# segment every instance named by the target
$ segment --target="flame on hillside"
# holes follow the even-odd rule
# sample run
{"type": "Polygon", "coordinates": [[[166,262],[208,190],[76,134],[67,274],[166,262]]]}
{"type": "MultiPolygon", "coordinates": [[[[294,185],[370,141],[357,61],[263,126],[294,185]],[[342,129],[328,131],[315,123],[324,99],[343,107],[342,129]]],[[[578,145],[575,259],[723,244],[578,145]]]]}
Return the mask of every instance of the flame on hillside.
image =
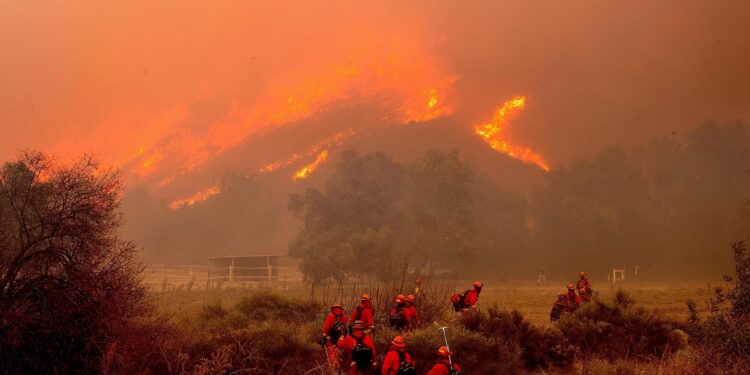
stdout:
{"type": "Polygon", "coordinates": [[[297,161],[301,159],[309,157],[318,153],[323,149],[330,149],[335,145],[342,145],[344,139],[351,137],[357,134],[357,130],[352,129],[347,130],[336,134],[322,142],[315,145],[309,151],[302,153],[295,153],[284,159],[270,163],[259,169],[258,172],[262,174],[276,171],[287,167],[297,161]]]}
{"type": "Polygon", "coordinates": [[[169,208],[176,209],[184,207],[191,206],[199,202],[204,201],[218,194],[222,191],[218,185],[213,185],[206,189],[198,192],[187,198],[176,200],[169,204],[169,208]]]}
{"type": "Polygon", "coordinates": [[[475,127],[475,131],[490,147],[499,152],[526,163],[535,165],[546,172],[549,171],[549,166],[540,155],[536,153],[529,147],[516,145],[511,143],[507,129],[510,117],[513,112],[524,109],[525,105],[525,97],[519,96],[505,102],[502,106],[498,108],[491,122],[483,125],[479,125],[475,127]]]}
{"type": "MultiPolygon", "coordinates": [[[[392,123],[406,124],[431,120],[452,113],[450,98],[456,76],[443,73],[422,45],[401,40],[359,40],[353,48],[341,50],[341,56],[328,58],[318,63],[310,62],[277,77],[249,103],[233,103],[223,118],[208,125],[200,131],[182,128],[180,117],[175,116],[174,126],[162,128],[157,140],[143,143],[150,145],[148,152],[141,152],[136,158],[134,175],[140,177],[150,176],[157,173],[157,181],[170,181],[171,177],[191,172],[215,157],[245,142],[248,138],[294,122],[300,121],[354,100],[369,102],[392,123]]],[[[262,171],[267,172],[279,169],[303,157],[304,152],[298,158],[294,156],[262,171]]]]}
{"type": "Polygon", "coordinates": [[[301,169],[293,175],[293,179],[296,180],[305,179],[313,172],[323,163],[327,160],[328,156],[328,150],[325,150],[319,153],[314,161],[301,169]]]}

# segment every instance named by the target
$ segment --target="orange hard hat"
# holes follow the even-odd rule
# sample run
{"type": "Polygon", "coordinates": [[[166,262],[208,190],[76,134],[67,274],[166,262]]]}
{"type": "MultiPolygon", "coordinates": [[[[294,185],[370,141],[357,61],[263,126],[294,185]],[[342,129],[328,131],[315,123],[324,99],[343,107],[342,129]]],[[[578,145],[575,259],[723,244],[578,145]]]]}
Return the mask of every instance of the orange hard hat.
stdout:
{"type": "Polygon", "coordinates": [[[354,330],[364,330],[365,328],[364,322],[357,320],[355,321],[354,321],[351,328],[354,330]]]}
{"type": "Polygon", "coordinates": [[[584,271],[581,271],[580,274],[580,276],[584,276],[585,278],[586,274],[584,271]]]}
{"type": "Polygon", "coordinates": [[[365,293],[361,295],[360,299],[363,300],[367,300],[367,301],[371,300],[371,296],[369,294],[365,293]]]}
{"type": "Polygon", "coordinates": [[[414,302],[416,298],[414,294],[410,294],[406,296],[406,300],[410,302],[414,302]]]}
{"type": "Polygon", "coordinates": [[[572,290],[573,290],[575,289],[575,285],[571,283],[567,285],[567,289],[572,290]]]}
{"type": "Polygon", "coordinates": [[[402,336],[397,336],[391,340],[391,344],[394,346],[399,347],[405,347],[405,345],[404,340],[402,336]]]}
{"type": "Polygon", "coordinates": [[[452,355],[452,353],[448,351],[447,347],[446,346],[442,346],[436,351],[436,355],[440,356],[441,357],[447,357],[451,355],[452,355]]]}
{"type": "Polygon", "coordinates": [[[396,297],[398,300],[398,298],[403,299],[406,297],[402,294],[398,294],[396,297]]]}
{"type": "Polygon", "coordinates": [[[473,286],[473,287],[477,288],[481,288],[483,287],[483,283],[480,281],[476,281],[472,284],[473,286]]]}

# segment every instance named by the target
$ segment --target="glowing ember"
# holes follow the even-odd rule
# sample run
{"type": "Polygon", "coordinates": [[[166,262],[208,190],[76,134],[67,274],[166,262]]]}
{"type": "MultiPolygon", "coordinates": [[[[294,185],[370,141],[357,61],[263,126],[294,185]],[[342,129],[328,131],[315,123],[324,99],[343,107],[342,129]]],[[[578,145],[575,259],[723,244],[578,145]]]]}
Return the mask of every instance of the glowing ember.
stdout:
{"type": "Polygon", "coordinates": [[[517,97],[505,102],[496,112],[491,123],[476,126],[475,131],[490,147],[499,152],[528,164],[533,164],[545,171],[549,171],[549,167],[542,157],[534,152],[531,148],[512,144],[509,139],[506,129],[508,125],[510,115],[516,110],[522,110],[525,106],[525,96],[517,97]]]}
{"type": "Polygon", "coordinates": [[[207,199],[220,193],[221,191],[220,186],[215,185],[203,190],[198,192],[191,196],[187,198],[173,201],[169,204],[169,208],[174,209],[181,208],[187,206],[191,206],[199,202],[207,200],[207,199]]]}
{"type": "Polygon", "coordinates": [[[312,163],[304,167],[294,174],[293,178],[294,180],[305,179],[323,163],[327,160],[328,156],[328,150],[325,150],[320,153],[312,163]]]}

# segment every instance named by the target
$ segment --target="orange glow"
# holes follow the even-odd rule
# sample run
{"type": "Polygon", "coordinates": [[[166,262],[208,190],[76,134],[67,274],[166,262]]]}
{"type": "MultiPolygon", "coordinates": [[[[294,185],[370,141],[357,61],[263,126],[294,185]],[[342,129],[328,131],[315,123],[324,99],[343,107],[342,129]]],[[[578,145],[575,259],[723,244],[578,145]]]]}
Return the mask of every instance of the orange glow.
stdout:
{"type": "Polygon", "coordinates": [[[191,206],[199,202],[207,200],[207,199],[220,193],[221,191],[220,186],[214,185],[206,189],[198,192],[187,198],[183,199],[175,200],[169,204],[169,208],[174,209],[183,208],[181,207],[191,206]]]}
{"type": "Polygon", "coordinates": [[[327,160],[328,156],[328,150],[324,150],[316,157],[315,161],[304,167],[294,174],[293,178],[294,180],[305,179],[313,172],[323,163],[327,160]]]}
{"type": "Polygon", "coordinates": [[[525,105],[525,97],[519,96],[505,102],[496,112],[491,122],[487,124],[475,126],[475,131],[490,147],[499,152],[528,164],[533,164],[545,171],[549,171],[549,166],[540,155],[534,152],[531,148],[517,145],[511,143],[508,134],[507,128],[509,121],[509,117],[514,111],[524,109],[525,105]]]}

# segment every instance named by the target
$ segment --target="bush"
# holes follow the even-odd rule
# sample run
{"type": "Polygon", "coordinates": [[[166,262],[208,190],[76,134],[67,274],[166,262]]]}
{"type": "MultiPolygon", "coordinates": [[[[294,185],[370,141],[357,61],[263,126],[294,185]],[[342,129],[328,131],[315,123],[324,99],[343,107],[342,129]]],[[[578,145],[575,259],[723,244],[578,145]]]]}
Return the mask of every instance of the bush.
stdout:
{"type": "Polygon", "coordinates": [[[597,299],[581,307],[574,314],[563,316],[556,324],[566,338],[572,344],[586,357],[593,356],[606,359],[610,361],[632,357],[644,357],[661,358],[665,352],[675,350],[669,346],[670,336],[677,326],[675,322],[666,319],[656,310],[632,307],[633,300],[622,291],[617,291],[612,303],[606,303],[597,299]]]}
{"type": "Polygon", "coordinates": [[[534,326],[523,318],[519,312],[515,311],[509,312],[499,310],[496,306],[492,306],[485,312],[468,312],[461,315],[460,321],[466,328],[477,332],[493,340],[499,348],[503,348],[499,354],[502,360],[509,364],[513,363],[515,368],[535,369],[539,368],[546,369],[551,367],[566,368],[573,363],[574,355],[574,348],[570,345],[559,331],[534,326]]]}
{"type": "Polygon", "coordinates": [[[295,299],[290,299],[282,296],[275,292],[268,290],[257,290],[242,298],[239,303],[235,306],[235,310],[252,320],[256,321],[281,320],[292,322],[297,322],[304,321],[315,315],[321,309],[320,305],[314,302],[295,299]]]}

